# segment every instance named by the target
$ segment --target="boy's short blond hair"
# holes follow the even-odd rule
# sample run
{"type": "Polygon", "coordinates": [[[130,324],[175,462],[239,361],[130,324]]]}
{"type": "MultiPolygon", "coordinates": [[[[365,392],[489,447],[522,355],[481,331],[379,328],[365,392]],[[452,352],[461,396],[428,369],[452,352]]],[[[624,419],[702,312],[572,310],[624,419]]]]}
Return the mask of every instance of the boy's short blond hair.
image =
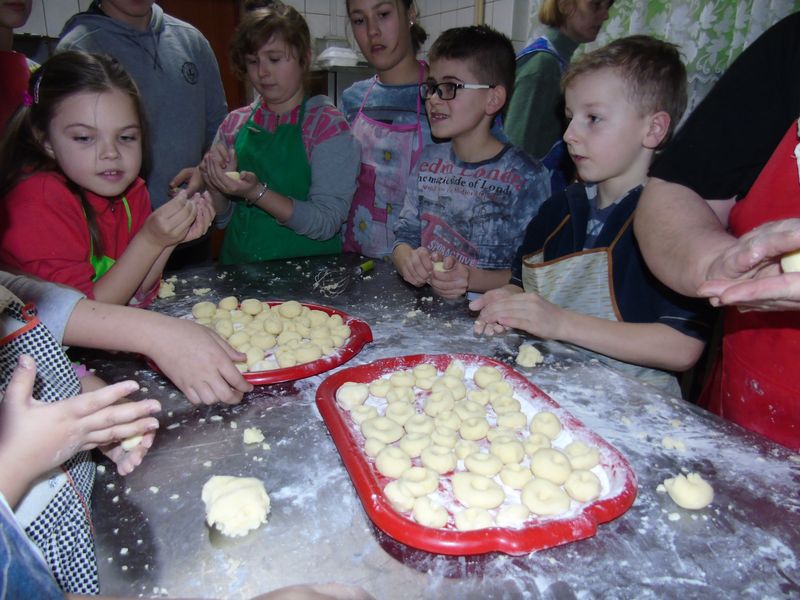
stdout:
{"type": "Polygon", "coordinates": [[[666,144],[684,113],[687,103],[687,80],[686,71],[677,45],[648,36],[636,35],[618,39],[603,47],[589,53],[570,65],[562,78],[561,86],[564,91],[580,76],[604,69],[614,69],[625,82],[627,96],[643,116],[663,111],[670,115],[670,125],[660,147],[666,144]]]}

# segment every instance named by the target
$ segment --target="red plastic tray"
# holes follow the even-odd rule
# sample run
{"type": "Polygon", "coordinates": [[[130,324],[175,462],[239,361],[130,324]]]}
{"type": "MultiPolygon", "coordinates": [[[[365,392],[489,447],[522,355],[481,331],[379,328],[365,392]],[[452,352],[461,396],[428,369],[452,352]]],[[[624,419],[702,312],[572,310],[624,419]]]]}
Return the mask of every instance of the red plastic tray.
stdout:
{"type": "Polygon", "coordinates": [[[395,539],[412,547],[435,553],[451,555],[472,555],[496,551],[518,555],[594,536],[598,524],[610,521],[621,515],[633,504],[637,489],[634,473],[625,458],[611,445],[586,427],[520,374],[505,364],[483,356],[463,354],[428,355],[419,354],[378,360],[368,364],[343,369],[328,377],[318,388],[316,402],[368,515],[378,527],[395,539]],[[361,451],[362,438],[357,425],[353,424],[347,412],[339,408],[335,400],[335,391],[346,381],[368,383],[389,372],[408,369],[423,363],[433,364],[442,372],[453,359],[458,359],[468,366],[490,365],[499,369],[519,393],[526,394],[557,414],[564,428],[583,441],[593,444],[600,450],[601,462],[610,482],[610,490],[574,516],[544,518],[518,529],[495,527],[471,531],[459,531],[451,524],[442,529],[427,528],[394,509],[383,493],[383,488],[390,480],[377,471],[372,460],[361,451]]]}
{"type": "MultiPolygon", "coordinates": [[[[333,354],[314,361],[286,368],[263,371],[246,372],[242,375],[249,382],[255,385],[265,385],[302,379],[325,372],[341,365],[348,361],[358,354],[365,345],[373,341],[372,331],[368,324],[364,321],[339,310],[325,306],[308,303],[300,303],[312,310],[320,310],[330,315],[337,314],[342,317],[343,322],[352,330],[347,342],[333,354]]],[[[282,304],[284,301],[269,301],[265,303],[271,306],[282,304]]],[[[148,364],[157,369],[157,365],[148,359],[148,364]]],[[[190,314],[184,318],[191,319],[190,314]]]]}

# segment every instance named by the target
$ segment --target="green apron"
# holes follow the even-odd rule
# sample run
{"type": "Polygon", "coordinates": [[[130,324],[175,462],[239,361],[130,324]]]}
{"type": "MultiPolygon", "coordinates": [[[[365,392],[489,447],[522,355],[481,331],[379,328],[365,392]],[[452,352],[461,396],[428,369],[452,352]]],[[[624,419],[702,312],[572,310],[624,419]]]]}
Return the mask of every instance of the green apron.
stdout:
{"type": "MultiPolygon", "coordinates": [[[[253,123],[254,108],[248,120],[238,133],[234,145],[240,171],[252,171],[271,190],[298,201],[305,201],[311,184],[311,171],[302,137],[302,126],[305,109],[304,99],[297,124],[280,124],[272,133],[253,123]]],[[[318,241],[299,234],[281,224],[270,214],[258,207],[239,202],[227,227],[220,255],[220,264],[232,264],[284,258],[339,253],[342,248],[339,234],[327,241],[318,241]]]]}
{"type": "MultiPolygon", "coordinates": [[[[92,265],[95,274],[92,281],[96,282],[114,266],[116,260],[106,255],[98,257],[94,255],[93,243],[90,235],[90,264],[92,265]]],[[[126,198],[122,196],[122,202],[127,216],[128,224],[128,230],[130,233],[132,226],[132,218],[129,206],[126,198]]]]}

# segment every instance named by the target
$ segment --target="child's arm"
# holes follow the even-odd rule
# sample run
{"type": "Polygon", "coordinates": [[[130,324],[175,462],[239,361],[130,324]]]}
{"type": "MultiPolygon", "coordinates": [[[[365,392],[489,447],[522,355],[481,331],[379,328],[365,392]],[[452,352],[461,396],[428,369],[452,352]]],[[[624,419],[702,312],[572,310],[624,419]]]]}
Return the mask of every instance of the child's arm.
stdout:
{"type": "Polygon", "coordinates": [[[36,368],[35,360],[28,356],[22,356],[10,380],[0,407],[0,464],[17,466],[13,469],[0,469],[0,490],[12,507],[21,499],[33,481],[46,472],[64,462],[79,451],[153,431],[158,428],[158,421],[150,415],[160,410],[160,404],[155,400],[113,404],[139,387],[135,381],[124,381],[95,391],[52,403],[39,402],[32,397],[36,368]]]}
{"type": "Polygon", "coordinates": [[[132,352],[150,356],[193,404],[211,404],[219,401],[231,404],[240,402],[244,393],[251,391],[252,387],[234,365],[234,361],[242,362],[246,356],[234,350],[213,331],[189,321],[135,308],[111,305],[83,299],[76,304],[64,331],[64,344],[132,352]]]}
{"type": "Polygon", "coordinates": [[[392,260],[397,270],[406,282],[418,287],[430,282],[433,272],[433,261],[430,252],[424,247],[412,248],[409,244],[401,243],[396,245],[392,253],[392,260]]]}
{"type": "MultiPolygon", "coordinates": [[[[567,342],[580,346],[619,360],[654,368],[680,372],[692,367],[702,353],[704,343],[661,323],[635,323],[617,322],[586,315],[564,309],[547,301],[535,293],[516,293],[490,302],[480,298],[471,304],[472,310],[481,310],[477,320],[485,324],[493,324],[520,329],[539,337],[567,342]]],[[[486,329],[486,333],[492,334],[493,329],[486,329]]]]}

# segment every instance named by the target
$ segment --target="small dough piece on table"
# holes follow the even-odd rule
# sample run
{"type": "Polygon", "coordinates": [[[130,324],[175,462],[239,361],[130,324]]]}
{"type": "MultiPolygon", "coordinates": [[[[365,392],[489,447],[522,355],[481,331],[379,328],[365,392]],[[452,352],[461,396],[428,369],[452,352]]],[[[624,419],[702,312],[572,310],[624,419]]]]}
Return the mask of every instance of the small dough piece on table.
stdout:
{"type": "Polygon", "coordinates": [[[481,388],[485,388],[490,384],[494,382],[503,380],[502,374],[496,367],[485,365],[477,368],[473,376],[474,381],[477,386],[481,388]]]}
{"type": "Polygon", "coordinates": [[[450,448],[454,448],[458,440],[458,433],[454,430],[444,427],[437,427],[430,435],[432,443],[450,448]]]}
{"type": "Polygon", "coordinates": [[[454,449],[456,455],[459,460],[464,460],[469,454],[480,452],[480,447],[477,442],[473,441],[462,440],[458,441],[454,449]]]}
{"type": "Polygon", "coordinates": [[[412,511],[412,515],[417,522],[423,526],[435,528],[441,528],[445,526],[449,519],[448,513],[444,507],[433,501],[427,496],[416,498],[412,511]]]}
{"type": "Polygon", "coordinates": [[[523,459],[525,455],[524,448],[521,442],[510,436],[499,436],[491,442],[490,453],[496,456],[506,465],[518,463],[523,459]]]}
{"type": "Polygon", "coordinates": [[[412,467],[409,455],[400,448],[393,446],[387,446],[380,451],[375,458],[375,464],[378,471],[385,476],[390,478],[397,479],[408,469],[412,467]]]}
{"type": "Polygon", "coordinates": [[[435,445],[429,445],[422,450],[420,454],[422,465],[440,474],[444,474],[455,470],[457,463],[457,458],[452,449],[443,446],[435,445]]]}
{"type": "Polygon", "coordinates": [[[800,249],[783,255],[780,261],[781,267],[784,273],[800,272],[800,249]]]}
{"type": "Polygon", "coordinates": [[[160,282],[158,291],[157,292],[157,297],[160,299],[164,299],[176,296],[175,295],[175,283],[167,280],[162,279],[160,282]]]}
{"type": "Polygon", "coordinates": [[[469,441],[476,441],[485,438],[489,428],[489,422],[483,417],[471,417],[462,421],[459,431],[462,438],[469,441]]]}
{"type": "Polygon", "coordinates": [[[235,296],[230,296],[220,300],[218,304],[219,308],[224,310],[231,311],[237,309],[239,305],[239,301],[235,296]]]}
{"type": "Polygon", "coordinates": [[[291,319],[300,316],[302,309],[302,305],[298,302],[294,300],[291,300],[278,305],[278,312],[282,317],[291,319]]]}
{"type": "Polygon", "coordinates": [[[466,507],[475,507],[487,509],[492,509],[501,505],[505,499],[505,494],[500,486],[491,479],[474,473],[458,472],[451,477],[454,497],[466,507]]]}
{"type": "Polygon", "coordinates": [[[384,487],[384,494],[395,510],[402,512],[408,512],[412,510],[414,506],[416,498],[407,492],[398,480],[393,480],[384,487]]]}
{"type": "Polygon", "coordinates": [[[337,390],[335,395],[338,404],[346,410],[350,410],[356,406],[363,405],[369,395],[369,390],[367,384],[349,381],[341,385],[337,390]]]}
{"type": "Polygon", "coordinates": [[[413,406],[405,402],[395,401],[397,402],[390,402],[386,408],[385,412],[385,416],[391,419],[402,426],[413,416],[416,414],[413,406]]]}
{"type": "Polygon", "coordinates": [[[415,380],[413,372],[409,370],[398,371],[389,376],[389,384],[394,387],[402,387],[409,388],[414,386],[415,380]]]}
{"type": "Polygon", "coordinates": [[[519,349],[516,359],[516,363],[523,367],[529,368],[534,367],[540,364],[544,361],[542,354],[537,348],[529,344],[522,344],[519,349]]]}
{"type": "Polygon", "coordinates": [[[536,451],[531,457],[531,472],[538,478],[545,479],[557,485],[563,485],[572,470],[569,460],[565,454],[558,450],[553,448],[543,448],[536,451]]]}
{"type": "Polygon", "coordinates": [[[569,496],[579,502],[589,502],[599,497],[602,487],[599,479],[593,472],[586,470],[575,470],[570,473],[563,487],[569,496]]]}
{"type": "Polygon", "coordinates": [[[424,433],[416,432],[409,432],[399,440],[399,447],[411,457],[418,457],[424,449],[431,444],[430,436],[424,433]]]}
{"type": "Polygon", "coordinates": [[[134,435],[123,440],[120,444],[121,448],[126,452],[127,452],[139,445],[143,438],[143,435],[134,435]]]}
{"type": "Polygon", "coordinates": [[[547,411],[541,411],[535,415],[531,420],[530,429],[530,433],[541,433],[545,435],[551,440],[555,439],[558,436],[562,429],[561,423],[557,416],[551,412],[547,411]]]}
{"type": "Polygon", "coordinates": [[[436,272],[445,272],[444,263],[443,261],[434,261],[433,264],[433,271],[436,272]]]}
{"type": "Polygon", "coordinates": [[[482,508],[472,507],[458,513],[454,515],[455,524],[457,529],[461,531],[469,531],[488,528],[494,525],[491,515],[487,510],[482,508]]]}
{"type": "Polygon", "coordinates": [[[599,452],[597,448],[586,444],[580,441],[576,440],[567,445],[564,449],[564,453],[566,454],[570,461],[572,468],[576,470],[589,470],[599,464],[599,452]]]}
{"type": "Polygon", "coordinates": [[[364,445],[364,451],[366,455],[374,459],[377,455],[386,445],[385,443],[381,441],[374,438],[366,438],[364,445]]]}
{"type": "Polygon", "coordinates": [[[385,398],[390,389],[391,389],[391,385],[388,379],[376,379],[369,384],[369,393],[378,398],[385,398]]]}
{"type": "Polygon", "coordinates": [[[429,435],[434,431],[436,425],[434,420],[429,416],[422,414],[413,414],[404,424],[404,429],[409,433],[419,433],[429,435]]]}
{"type": "Polygon", "coordinates": [[[521,489],[531,480],[533,476],[530,469],[518,463],[514,463],[504,465],[499,474],[500,478],[504,484],[514,489],[521,489]]]}
{"type": "Polygon", "coordinates": [[[524,524],[530,515],[530,510],[523,504],[514,504],[504,507],[499,510],[496,517],[496,524],[501,527],[517,528],[524,524]]]}
{"type": "Polygon", "coordinates": [[[362,405],[358,405],[350,408],[350,415],[355,424],[359,425],[366,420],[379,416],[377,410],[374,406],[362,405]]]}
{"type": "Polygon", "coordinates": [[[437,427],[445,427],[457,431],[461,425],[461,418],[453,411],[448,410],[438,413],[434,419],[434,422],[437,427]]]}
{"type": "Polygon", "coordinates": [[[433,471],[425,467],[417,467],[413,466],[404,472],[398,480],[403,489],[409,494],[415,497],[425,496],[433,492],[438,488],[439,482],[439,476],[433,471]]]}
{"type": "Polygon", "coordinates": [[[252,316],[259,314],[263,311],[263,305],[261,301],[257,299],[249,298],[242,301],[241,306],[241,310],[245,313],[252,316]]]}
{"type": "Polygon", "coordinates": [[[476,452],[466,456],[463,460],[465,467],[472,473],[488,477],[492,477],[498,474],[501,470],[503,466],[503,462],[494,455],[482,452],[476,452]]]}
{"type": "Polygon", "coordinates": [[[261,430],[257,428],[246,428],[243,432],[243,443],[247,445],[258,444],[264,441],[264,436],[261,430]]]}
{"type": "Polygon", "coordinates": [[[498,414],[497,419],[497,426],[500,427],[516,430],[522,430],[526,428],[527,424],[527,417],[521,412],[508,412],[506,413],[498,414]]]}
{"type": "Polygon", "coordinates": [[[270,499],[261,481],[255,478],[226,476],[212,476],[203,486],[201,496],[206,508],[206,519],[209,526],[216,526],[222,534],[233,537],[246,535],[249,531],[257,528],[263,523],[267,523],[267,516],[270,510],[270,499]]]}
{"type": "Polygon", "coordinates": [[[215,316],[216,310],[216,306],[213,302],[204,301],[195,304],[192,308],[192,315],[195,319],[204,318],[211,318],[215,316]]]}
{"type": "Polygon", "coordinates": [[[714,493],[712,486],[702,478],[700,474],[696,473],[690,473],[687,475],[680,474],[673,478],[668,478],[663,483],[669,495],[675,503],[683,508],[691,510],[698,510],[706,507],[713,501],[714,493]]]}
{"type": "Polygon", "coordinates": [[[531,512],[540,516],[551,516],[561,514],[569,510],[570,506],[570,499],[566,492],[559,486],[545,479],[535,478],[524,486],[521,493],[522,502],[526,505],[531,512]]]}
{"type": "Polygon", "coordinates": [[[404,435],[404,430],[398,423],[387,417],[381,416],[366,420],[361,425],[361,431],[365,438],[374,438],[385,444],[391,444],[399,440],[404,435]]]}
{"type": "Polygon", "coordinates": [[[551,448],[551,439],[542,433],[533,433],[523,440],[523,447],[527,455],[531,456],[538,450],[542,448],[551,448]]]}

